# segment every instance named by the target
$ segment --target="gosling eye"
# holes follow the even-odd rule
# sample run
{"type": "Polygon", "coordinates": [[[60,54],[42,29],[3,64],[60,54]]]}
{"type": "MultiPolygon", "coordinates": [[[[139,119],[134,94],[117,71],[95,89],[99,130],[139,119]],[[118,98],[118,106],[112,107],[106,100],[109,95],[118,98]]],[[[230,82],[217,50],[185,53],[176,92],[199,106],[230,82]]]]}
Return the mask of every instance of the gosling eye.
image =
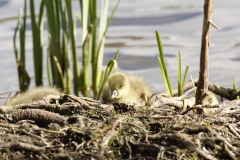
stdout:
{"type": "Polygon", "coordinates": [[[119,88],[122,88],[123,86],[124,85],[120,85],[119,88]]]}

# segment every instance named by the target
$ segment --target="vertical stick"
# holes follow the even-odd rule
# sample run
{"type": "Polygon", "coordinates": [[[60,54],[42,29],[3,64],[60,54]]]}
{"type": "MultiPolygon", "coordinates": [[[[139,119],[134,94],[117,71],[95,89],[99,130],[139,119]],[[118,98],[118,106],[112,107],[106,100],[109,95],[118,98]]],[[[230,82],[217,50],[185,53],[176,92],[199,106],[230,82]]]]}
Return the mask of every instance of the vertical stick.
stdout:
{"type": "Polygon", "coordinates": [[[203,25],[202,30],[201,50],[200,60],[200,64],[199,81],[197,86],[196,99],[196,105],[198,104],[202,104],[202,101],[208,90],[208,82],[209,70],[208,66],[209,54],[210,34],[210,28],[212,9],[212,0],[205,0],[204,9],[203,25]]]}

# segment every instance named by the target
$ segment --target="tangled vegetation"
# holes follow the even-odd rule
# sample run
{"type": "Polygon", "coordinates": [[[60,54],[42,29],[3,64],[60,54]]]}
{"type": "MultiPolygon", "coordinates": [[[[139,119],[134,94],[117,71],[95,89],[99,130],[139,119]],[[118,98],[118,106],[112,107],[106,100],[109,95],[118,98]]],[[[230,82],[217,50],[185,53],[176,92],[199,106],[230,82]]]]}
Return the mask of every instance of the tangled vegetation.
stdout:
{"type": "MultiPolygon", "coordinates": [[[[0,140],[0,155],[1,159],[67,159],[169,159],[240,159],[240,123],[239,100],[228,101],[212,106],[188,106],[184,107],[185,100],[177,98],[169,98],[164,96],[166,92],[151,96],[151,106],[144,104],[139,104],[129,105],[117,103],[104,102],[84,97],[78,97],[71,95],[63,94],[57,99],[50,95],[50,101],[42,100],[29,104],[24,104],[12,106],[1,106],[0,125],[1,136],[0,140]],[[196,114],[196,109],[203,109],[205,114],[196,114]],[[170,106],[166,110],[161,107],[165,105],[170,106]]],[[[210,90],[226,98],[237,96],[239,93],[231,89],[222,88],[210,83],[210,90]]],[[[185,88],[184,87],[184,94],[193,89],[190,81],[185,88]]],[[[177,88],[172,93],[177,94],[177,88]]]]}

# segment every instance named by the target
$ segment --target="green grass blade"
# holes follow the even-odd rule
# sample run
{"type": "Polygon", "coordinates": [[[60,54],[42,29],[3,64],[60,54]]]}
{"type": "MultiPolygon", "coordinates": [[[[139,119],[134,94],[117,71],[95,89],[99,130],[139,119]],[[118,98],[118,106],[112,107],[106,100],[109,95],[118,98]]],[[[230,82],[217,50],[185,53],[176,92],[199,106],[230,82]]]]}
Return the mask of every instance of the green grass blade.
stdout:
{"type": "Polygon", "coordinates": [[[59,75],[58,67],[55,62],[53,57],[55,56],[57,59],[61,67],[62,70],[63,68],[63,57],[61,57],[60,47],[61,45],[60,35],[59,14],[59,6],[61,3],[61,1],[54,1],[44,0],[45,6],[46,6],[48,25],[48,32],[51,36],[50,51],[50,58],[51,64],[52,76],[54,84],[52,85],[56,86],[55,85],[60,88],[63,88],[64,84],[64,80],[63,82],[60,73],[59,75]]]}
{"type": "Polygon", "coordinates": [[[181,75],[181,55],[179,51],[178,54],[178,96],[181,96],[183,92],[182,89],[182,87],[181,78],[182,80],[181,75]]]}
{"type": "Polygon", "coordinates": [[[60,5],[61,17],[62,21],[62,48],[64,59],[64,64],[65,80],[65,87],[64,89],[65,93],[70,94],[71,92],[71,78],[70,61],[69,44],[69,38],[67,32],[68,34],[67,25],[67,20],[65,8],[62,7],[62,5],[60,5]]]}
{"type": "Polygon", "coordinates": [[[161,40],[160,35],[158,32],[159,31],[156,31],[156,35],[158,47],[160,56],[159,55],[161,62],[162,62],[164,66],[166,66],[165,62],[163,49],[161,40]]]}
{"type": "Polygon", "coordinates": [[[67,32],[64,32],[63,35],[63,42],[65,62],[64,61],[65,65],[64,64],[65,68],[66,77],[65,90],[68,95],[69,94],[71,93],[71,75],[70,70],[71,72],[70,67],[70,57],[68,43],[68,39],[67,32]]]}
{"type": "Polygon", "coordinates": [[[73,75],[74,87],[74,91],[75,95],[78,95],[80,85],[79,78],[78,60],[78,59],[76,47],[76,35],[75,37],[76,25],[75,20],[73,20],[72,11],[72,5],[71,0],[65,0],[65,3],[67,11],[67,15],[69,27],[69,33],[70,39],[72,50],[72,61],[73,75]]]}
{"type": "Polygon", "coordinates": [[[81,82],[80,89],[83,95],[88,97],[91,96],[90,93],[90,76],[91,78],[90,71],[91,58],[92,44],[92,35],[91,31],[92,26],[88,24],[89,14],[89,0],[83,0],[85,1],[80,1],[81,11],[82,21],[81,25],[82,23],[82,68],[80,74],[80,78],[81,82]]]}
{"type": "Polygon", "coordinates": [[[22,17],[21,8],[19,11],[19,17],[16,29],[15,28],[13,39],[14,50],[16,63],[17,64],[18,74],[20,90],[23,91],[27,90],[29,86],[30,82],[30,78],[26,70],[25,65],[25,29],[26,31],[25,23],[22,24],[22,21],[25,21],[26,23],[26,0],[24,2],[24,17],[22,17]],[[19,57],[18,47],[17,49],[16,39],[17,31],[21,32],[20,33],[20,37],[19,35],[20,41],[20,55],[19,57]]]}
{"type": "Polygon", "coordinates": [[[97,58],[95,62],[93,63],[97,63],[95,65],[96,69],[94,75],[95,73],[95,78],[93,82],[95,87],[94,89],[95,93],[98,93],[101,77],[102,67],[103,58],[104,46],[105,38],[104,31],[107,27],[107,17],[109,2],[109,0],[105,0],[104,6],[101,12],[100,20],[99,33],[98,47],[97,52],[97,58]]]}
{"type": "Polygon", "coordinates": [[[81,79],[82,81],[81,90],[84,96],[88,96],[89,98],[90,94],[90,70],[91,56],[90,51],[91,53],[92,43],[92,36],[90,32],[87,35],[83,44],[83,52],[82,63],[83,67],[81,73],[81,79]]]}
{"type": "Polygon", "coordinates": [[[26,28],[27,5],[27,1],[25,0],[24,3],[24,10],[22,24],[20,24],[20,29],[19,27],[20,35],[20,55],[21,69],[22,79],[23,83],[21,84],[22,88],[21,90],[23,91],[27,90],[30,84],[30,78],[26,71],[25,54],[25,36],[26,38],[25,34],[26,28]]]}
{"type": "Polygon", "coordinates": [[[164,82],[168,93],[169,97],[172,97],[171,88],[168,83],[167,77],[164,71],[163,63],[162,62],[160,57],[158,55],[158,60],[160,68],[164,82]]]}
{"type": "Polygon", "coordinates": [[[50,59],[50,50],[51,36],[52,35],[48,34],[48,42],[49,42],[47,50],[47,58],[46,63],[47,67],[46,65],[47,71],[48,82],[49,86],[53,86],[52,82],[51,71],[51,67],[50,62],[51,64],[50,59]]]}
{"type": "MultiPolygon", "coordinates": [[[[184,78],[183,79],[182,84],[181,87],[182,85],[181,91],[182,89],[182,93],[183,93],[186,81],[187,74],[189,69],[189,65],[188,67],[187,65],[184,73],[184,78]]],[[[182,95],[182,94],[181,93],[181,95],[182,95]]]]}
{"type": "Polygon", "coordinates": [[[92,87],[95,95],[97,94],[96,91],[95,81],[97,74],[96,76],[97,68],[97,43],[98,35],[97,37],[98,25],[97,8],[97,1],[95,0],[90,0],[89,3],[89,25],[93,26],[92,27],[92,32],[91,30],[92,36],[92,51],[91,49],[92,56],[91,54],[92,60],[92,87]]]}
{"type": "MultiPolygon", "coordinates": [[[[234,75],[232,78],[232,86],[234,91],[235,89],[235,92],[238,92],[238,88],[236,88],[236,85],[234,75]]],[[[240,97],[240,96],[237,96],[236,100],[237,98],[239,101],[240,97]]]]}
{"type": "Polygon", "coordinates": [[[82,42],[84,43],[85,40],[88,32],[88,17],[89,13],[88,15],[89,11],[89,0],[84,0],[84,2],[83,0],[81,4],[82,8],[82,42]]]}
{"type": "MultiPolygon", "coordinates": [[[[35,9],[34,0],[30,0],[30,8],[31,16],[32,32],[33,44],[33,48],[34,66],[35,79],[35,83],[37,86],[41,86],[43,85],[43,81],[42,79],[43,75],[43,71],[42,67],[43,61],[42,45],[41,28],[41,22],[40,24],[40,26],[37,25],[35,17],[36,17],[35,13],[35,9]]],[[[39,23],[40,22],[42,21],[40,19],[39,23]]]]}
{"type": "Polygon", "coordinates": [[[173,95],[172,92],[172,86],[167,72],[166,65],[164,57],[164,54],[162,45],[159,33],[157,32],[159,31],[156,31],[156,35],[157,41],[159,52],[160,55],[158,56],[158,60],[160,67],[163,77],[166,87],[170,97],[174,96],[173,95]]]}
{"type": "Polygon", "coordinates": [[[40,5],[39,15],[39,19],[38,23],[39,27],[41,25],[43,25],[44,12],[45,4],[43,0],[40,5]]]}
{"type": "Polygon", "coordinates": [[[232,85],[234,91],[236,88],[236,86],[234,76],[232,78],[232,85]]]}
{"type": "Polygon", "coordinates": [[[19,13],[18,22],[14,32],[13,41],[14,48],[15,58],[17,65],[17,66],[21,65],[19,63],[20,59],[18,50],[17,45],[16,39],[17,37],[17,32],[19,29],[21,22],[21,9],[20,7],[19,13]]]}
{"type": "MultiPolygon", "coordinates": [[[[55,64],[57,67],[59,74],[61,77],[61,81],[64,81],[64,77],[63,72],[61,68],[61,66],[56,56],[53,56],[54,62],[57,64],[55,64]]],[[[62,87],[65,88],[65,86],[62,87]]]]}
{"type": "Polygon", "coordinates": [[[96,63],[94,64],[95,72],[92,74],[96,74],[95,75],[94,79],[95,78],[93,82],[95,87],[95,92],[98,92],[98,87],[100,83],[101,77],[102,68],[103,56],[103,49],[105,39],[105,35],[111,23],[115,12],[120,2],[120,0],[118,1],[113,10],[106,24],[107,16],[107,12],[108,8],[109,0],[106,0],[102,16],[101,15],[100,29],[99,35],[100,35],[99,43],[98,45],[96,54],[93,58],[97,57],[93,63],[96,63]]]}
{"type": "Polygon", "coordinates": [[[119,54],[119,50],[118,50],[115,55],[114,59],[110,60],[106,68],[102,82],[100,86],[100,89],[97,96],[97,100],[99,100],[101,96],[104,86],[106,83],[111,72],[114,67],[115,71],[117,67],[117,59],[119,54]]]}

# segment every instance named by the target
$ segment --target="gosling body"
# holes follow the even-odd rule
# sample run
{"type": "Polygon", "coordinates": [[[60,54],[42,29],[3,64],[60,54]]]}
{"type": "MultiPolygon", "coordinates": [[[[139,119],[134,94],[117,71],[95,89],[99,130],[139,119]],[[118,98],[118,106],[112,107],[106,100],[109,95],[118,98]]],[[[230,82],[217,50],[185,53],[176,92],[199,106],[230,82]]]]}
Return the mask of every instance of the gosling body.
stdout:
{"type": "Polygon", "coordinates": [[[23,104],[27,104],[31,103],[35,101],[41,100],[48,95],[53,95],[60,96],[61,92],[58,89],[50,87],[38,87],[38,88],[31,90],[27,91],[23,93],[19,96],[13,98],[8,101],[5,105],[8,106],[23,104]]]}
{"type": "Polygon", "coordinates": [[[143,99],[140,97],[142,93],[144,93],[151,96],[152,92],[149,86],[139,77],[132,75],[127,74],[122,72],[116,72],[109,77],[107,82],[105,86],[103,91],[102,98],[104,100],[108,100],[114,102],[131,103],[138,103],[143,102],[143,99]]]}
{"type": "Polygon", "coordinates": [[[202,104],[205,105],[215,105],[219,104],[218,100],[215,94],[209,91],[208,90],[206,97],[203,99],[202,104]]]}

